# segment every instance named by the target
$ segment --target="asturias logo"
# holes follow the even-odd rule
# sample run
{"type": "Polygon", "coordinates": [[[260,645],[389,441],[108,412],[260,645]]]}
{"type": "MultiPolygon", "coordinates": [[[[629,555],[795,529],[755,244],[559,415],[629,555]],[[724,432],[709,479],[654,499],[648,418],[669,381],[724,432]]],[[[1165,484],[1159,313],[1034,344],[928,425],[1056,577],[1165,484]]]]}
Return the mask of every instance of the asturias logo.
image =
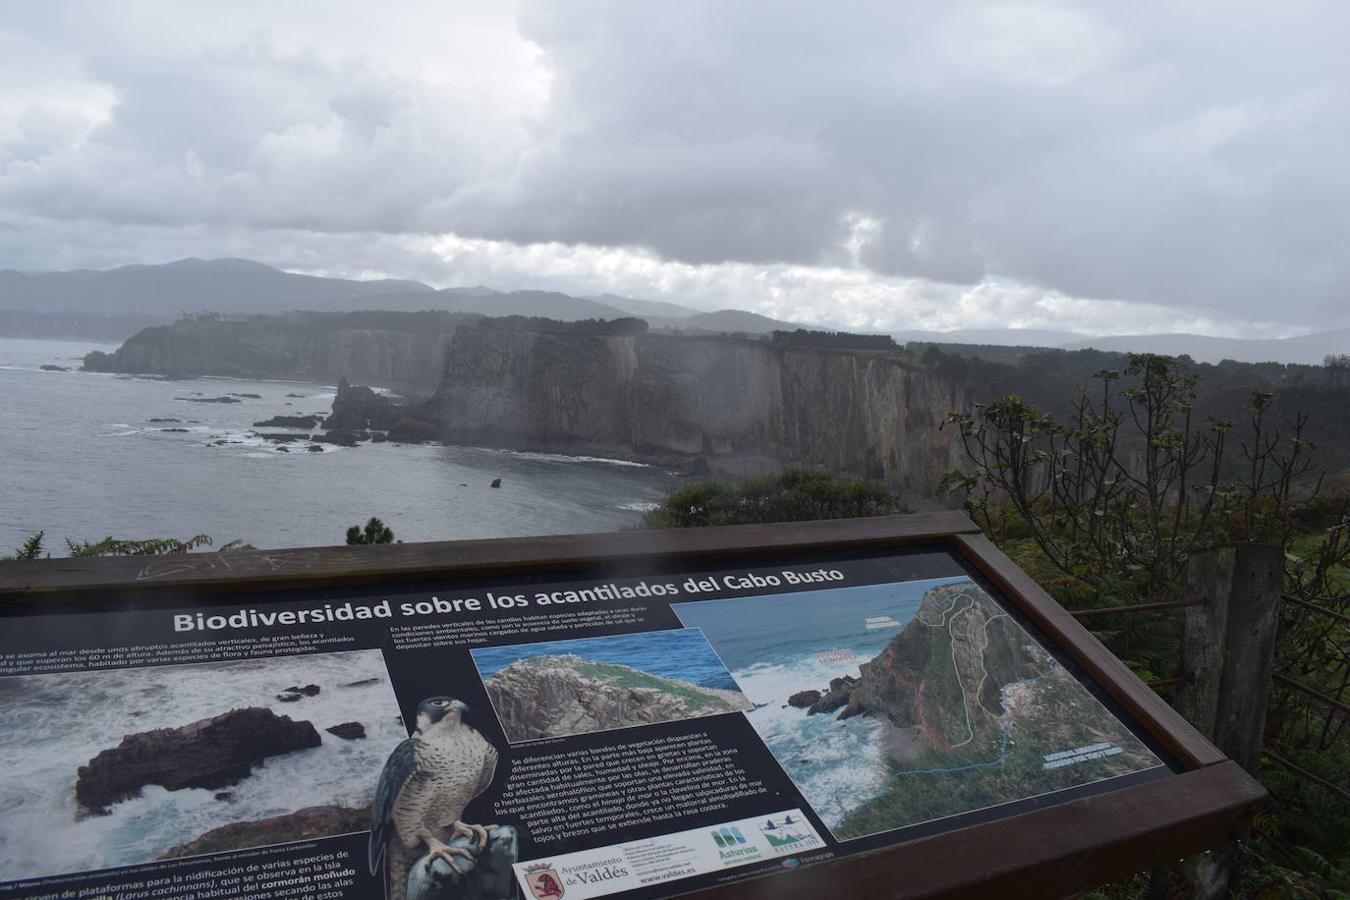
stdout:
{"type": "Polygon", "coordinates": [[[750,843],[737,826],[722,826],[710,832],[712,839],[718,848],[719,858],[723,863],[730,863],[748,861],[761,857],[759,848],[750,843]]]}
{"type": "Polygon", "coordinates": [[[718,848],[722,848],[733,847],[746,844],[747,840],[740,830],[735,827],[728,827],[724,826],[719,829],[710,832],[714,841],[718,848]]]}

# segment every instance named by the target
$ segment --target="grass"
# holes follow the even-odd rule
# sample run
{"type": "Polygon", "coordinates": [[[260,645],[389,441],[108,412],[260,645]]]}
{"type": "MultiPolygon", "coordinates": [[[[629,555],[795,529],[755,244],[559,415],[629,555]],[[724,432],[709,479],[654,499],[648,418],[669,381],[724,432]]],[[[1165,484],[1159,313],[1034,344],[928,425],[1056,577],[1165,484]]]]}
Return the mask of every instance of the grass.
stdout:
{"type": "Polygon", "coordinates": [[[656,690],[682,699],[693,708],[699,709],[720,704],[720,699],[691,685],[649,674],[627,666],[586,660],[576,664],[574,668],[578,673],[588,677],[602,679],[620,687],[656,690]]]}

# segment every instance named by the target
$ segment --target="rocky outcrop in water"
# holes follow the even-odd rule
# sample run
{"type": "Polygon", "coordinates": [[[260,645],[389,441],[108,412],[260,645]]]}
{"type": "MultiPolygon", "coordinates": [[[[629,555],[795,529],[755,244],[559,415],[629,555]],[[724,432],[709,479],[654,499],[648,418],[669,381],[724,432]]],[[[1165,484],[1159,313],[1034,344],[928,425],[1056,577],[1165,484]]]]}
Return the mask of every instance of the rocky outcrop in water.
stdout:
{"type": "Polygon", "coordinates": [[[751,705],[741,692],[709,688],[654,675],[626,665],[594,661],[573,655],[534,657],[517,661],[495,673],[484,682],[509,740],[516,741],[590,732],[677,720],[748,709],[751,705]]]}
{"type": "Polygon", "coordinates": [[[845,676],[831,679],[827,691],[817,692],[818,696],[808,707],[808,714],[814,714],[829,713],[846,706],[849,702],[857,680],[850,676],[845,676]]]}
{"type": "Polygon", "coordinates": [[[345,378],[339,382],[330,414],[325,422],[326,429],[355,431],[371,429],[389,432],[408,414],[407,405],[375,391],[369,387],[349,384],[345,378]]]}
{"type": "Polygon", "coordinates": [[[366,738],[366,732],[363,725],[358,722],[346,722],[324,729],[329,733],[344,740],[357,740],[366,738]]]}
{"type": "Polygon", "coordinates": [[[266,420],[252,423],[255,428],[264,427],[271,427],[305,429],[313,429],[323,421],[325,417],[321,415],[313,415],[291,416],[279,415],[266,420]]]}
{"type": "Polygon", "coordinates": [[[138,796],[145,785],[159,785],[171,791],[192,788],[219,789],[239,782],[268,757],[319,746],[322,740],[311,721],[294,721],[260,706],[234,710],[176,728],[168,728],[128,735],[115,747],[102,751],[77,771],[76,798],[82,809],[93,814],[107,814],[109,805],[138,796]]]}
{"type": "Polygon", "coordinates": [[[303,808],[293,813],[254,821],[231,823],[209,831],[192,840],[173,847],[157,858],[162,860],[321,838],[367,830],[371,828],[371,806],[355,809],[332,805],[303,808]]]}

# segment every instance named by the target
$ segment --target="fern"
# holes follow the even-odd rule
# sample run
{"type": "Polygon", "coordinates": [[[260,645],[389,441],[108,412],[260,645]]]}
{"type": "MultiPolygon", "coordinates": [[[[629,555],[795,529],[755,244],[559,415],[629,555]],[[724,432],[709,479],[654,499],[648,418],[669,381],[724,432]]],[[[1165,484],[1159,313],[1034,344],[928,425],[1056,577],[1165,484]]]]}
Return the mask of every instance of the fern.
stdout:
{"type": "Polygon", "coordinates": [[[199,534],[184,540],[166,538],[131,540],[121,540],[108,536],[97,542],[76,542],[65,539],[70,557],[142,556],[186,552],[204,546],[210,546],[213,542],[209,535],[199,534]]]}

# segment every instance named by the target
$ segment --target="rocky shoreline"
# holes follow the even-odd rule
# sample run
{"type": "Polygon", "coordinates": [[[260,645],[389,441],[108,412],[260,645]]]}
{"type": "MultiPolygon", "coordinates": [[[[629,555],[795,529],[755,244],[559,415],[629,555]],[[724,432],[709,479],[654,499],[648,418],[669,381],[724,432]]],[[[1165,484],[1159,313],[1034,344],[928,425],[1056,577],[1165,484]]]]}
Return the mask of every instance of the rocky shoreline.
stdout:
{"type": "Polygon", "coordinates": [[[143,787],[156,784],[172,791],[190,788],[218,789],[238,783],[270,757],[319,746],[322,740],[313,723],[281,716],[262,706],[237,709],[182,726],[126,735],[116,747],[104,750],[78,769],[75,790],[76,799],[85,815],[108,815],[113,804],[139,796],[143,787]]]}
{"type": "MultiPolygon", "coordinates": [[[[344,380],[339,383],[330,415],[280,415],[254,423],[247,435],[278,445],[277,449],[288,452],[292,444],[308,444],[307,450],[318,453],[325,445],[352,448],[369,443],[428,444],[453,444],[433,422],[421,417],[425,401],[392,396],[362,385],[350,385],[344,380]],[[306,430],[267,431],[271,428],[306,430]]],[[[705,456],[686,457],[668,454],[623,453],[604,447],[562,449],[541,444],[523,446],[505,442],[472,444],[486,448],[579,457],[661,467],[673,473],[702,477],[713,471],[705,456]]],[[[176,422],[176,419],[158,419],[151,422],[176,422]]],[[[180,428],[165,428],[161,431],[187,431],[180,428]]]]}
{"type": "Polygon", "coordinates": [[[371,806],[355,809],[332,805],[306,807],[289,814],[253,821],[231,823],[208,831],[194,839],[170,848],[156,859],[163,860],[327,837],[371,829],[371,806]]]}

